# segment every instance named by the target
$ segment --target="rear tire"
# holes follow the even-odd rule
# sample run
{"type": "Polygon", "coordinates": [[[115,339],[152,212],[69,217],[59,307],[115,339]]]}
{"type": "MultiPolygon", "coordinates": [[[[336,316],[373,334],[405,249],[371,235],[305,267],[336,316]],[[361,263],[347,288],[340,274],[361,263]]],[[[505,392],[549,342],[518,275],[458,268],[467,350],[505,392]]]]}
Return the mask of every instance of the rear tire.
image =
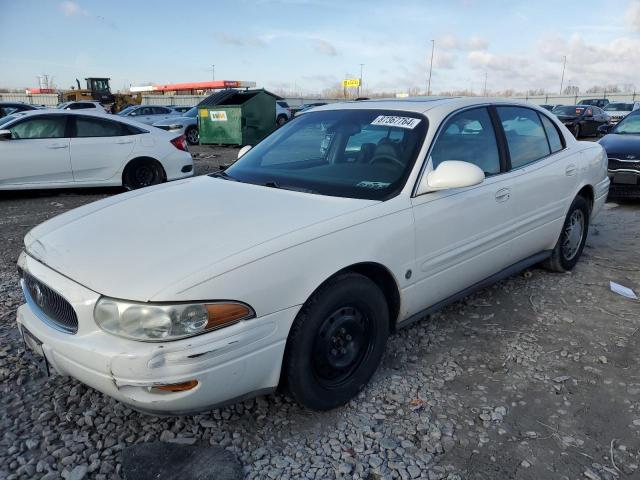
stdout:
{"type": "Polygon", "coordinates": [[[546,261],[542,262],[542,266],[550,271],[562,273],[571,270],[576,265],[582,253],[588,233],[590,208],[587,200],[581,196],[577,196],[572,203],[562,228],[560,236],[551,256],[546,261]]]}
{"type": "Polygon", "coordinates": [[[199,132],[197,127],[195,126],[191,126],[193,127],[189,127],[186,131],[185,134],[187,141],[190,145],[197,145],[199,142],[199,132]]]}
{"type": "Polygon", "coordinates": [[[573,134],[576,139],[580,139],[579,138],[581,134],[581,128],[579,124],[576,124],[573,129],[573,134]]]}
{"type": "Polygon", "coordinates": [[[129,190],[133,190],[162,183],[165,178],[165,173],[163,168],[156,160],[145,158],[132,160],[124,170],[123,177],[123,186],[129,190]]]}
{"type": "Polygon", "coordinates": [[[389,333],[389,313],[384,295],[378,286],[367,277],[354,273],[346,273],[329,280],[304,305],[293,323],[286,346],[283,368],[283,380],[288,390],[299,404],[315,410],[328,410],[344,404],[354,397],[368,382],[380,363],[389,333]]]}

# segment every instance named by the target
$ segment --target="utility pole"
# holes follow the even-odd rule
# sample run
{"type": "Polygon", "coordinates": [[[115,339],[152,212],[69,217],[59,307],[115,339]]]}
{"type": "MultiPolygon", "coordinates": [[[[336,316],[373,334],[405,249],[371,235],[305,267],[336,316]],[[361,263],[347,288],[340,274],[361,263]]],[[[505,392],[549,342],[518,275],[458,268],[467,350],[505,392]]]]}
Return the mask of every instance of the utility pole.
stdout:
{"type": "Polygon", "coordinates": [[[427,91],[427,96],[429,96],[431,91],[431,83],[432,71],[434,52],[435,44],[435,40],[431,40],[432,44],[432,49],[430,63],[429,73],[427,91]]]}
{"type": "Polygon", "coordinates": [[[483,92],[483,96],[487,97],[487,81],[488,73],[489,72],[485,71],[484,86],[483,92]]]}
{"type": "Polygon", "coordinates": [[[215,66],[216,65],[212,64],[212,80],[215,81],[215,66]]]}
{"type": "Polygon", "coordinates": [[[361,88],[363,87],[363,68],[364,64],[361,63],[360,66],[360,73],[358,91],[358,97],[360,97],[361,88]]]}
{"type": "Polygon", "coordinates": [[[563,66],[562,73],[560,90],[559,94],[562,95],[563,88],[564,78],[566,63],[566,58],[567,60],[566,54],[563,58],[563,66]]]}

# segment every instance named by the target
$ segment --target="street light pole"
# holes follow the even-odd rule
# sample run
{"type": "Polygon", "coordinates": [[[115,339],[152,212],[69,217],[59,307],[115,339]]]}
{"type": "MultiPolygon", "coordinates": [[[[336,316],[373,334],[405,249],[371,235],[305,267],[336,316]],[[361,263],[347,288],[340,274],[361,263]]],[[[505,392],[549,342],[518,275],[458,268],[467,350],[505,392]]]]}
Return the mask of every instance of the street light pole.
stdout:
{"type": "Polygon", "coordinates": [[[212,80],[215,81],[215,65],[212,64],[212,80]]]}
{"type": "Polygon", "coordinates": [[[484,86],[483,92],[483,96],[487,97],[487,81],[488,73],[489,72],[485,71],[484,86]]]}
{"type": "Polygon", "coordinates": [[[567,60],[566,54],[563,58],[563,66],[562,73],[560,90],[559,94],[562,95],[563,85],[564,81],[564,77],[566,64],[566,58],[567,60]]]}
{"type": "Polygon", "coordinates": [[[435,44],[435,40],[431,40],[432,44],[432,49],[430,62],[429,75],[428,79],[427,96],[429,96],[431,92],[431,87],[430,89],[431,83],[432,71],[434,52],[435,44]]]}
{"type": "Polygon", "coordinates": [[[360,97],[360,92],[363,85],[363,68],[364,64],[361,63],[360,66],[360,74],[358,90],[358,97],[360,97]]]}

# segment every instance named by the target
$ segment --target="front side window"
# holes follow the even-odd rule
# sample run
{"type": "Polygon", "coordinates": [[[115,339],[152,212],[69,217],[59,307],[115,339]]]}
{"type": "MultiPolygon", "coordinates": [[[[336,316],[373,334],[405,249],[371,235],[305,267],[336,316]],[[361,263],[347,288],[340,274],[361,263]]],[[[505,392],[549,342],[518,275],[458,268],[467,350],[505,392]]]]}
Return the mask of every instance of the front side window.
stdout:
{"type": "Polygon", "coordinates": [[[517,107],[497,107],[496,109],[505,133],[511,160],[511,167],[515,169],[526,165],[536,161],[550,154],[550,149],[546,134],[536,111],[527,108],[517,107]]]}
{"type": "Polygon", "coordinates": [[[466,110],[455,115],[446,122],[432,149],[431,156],[432,164],[435,169],[442,161],[457,160],[472,163],[481,168],[487,176],[500,173],[500,158],[494,130],[487,108],[477,108],[470,110],[466,110]]]}
{"type": "Polygon", "coordinates": [[[28,119],[10,127],[11,135],[11,139],[36,139],[59,138],[64,138],[66,125],[66,115],[56,115],[48,117],[40,116],[28,119]]]}
{"type": "Polygon", "coordinates": [[[153,110],[152,114],[161,115],[170,114],[171,112],[171,110],[161,107],[153,107],[152,110],[153,110]]]}
{"type": "Polygon", "coordinates": [[[352,109],[311,112],[301,117],[279,129],[252,149],[225,172],[232,179],[242,182],[332,196],[383,200],[397,194],[404,185],[423,143],[427,127],[427,119],[419,114],[401,111],[352,109]]]}
{"type": "Polygon", "coordinates": [[[75,123],[75,137],[105,137],[120,136],[124,134],[122,124],[115,122],[96,118],[81,116],[74,117],[75,123]]]}

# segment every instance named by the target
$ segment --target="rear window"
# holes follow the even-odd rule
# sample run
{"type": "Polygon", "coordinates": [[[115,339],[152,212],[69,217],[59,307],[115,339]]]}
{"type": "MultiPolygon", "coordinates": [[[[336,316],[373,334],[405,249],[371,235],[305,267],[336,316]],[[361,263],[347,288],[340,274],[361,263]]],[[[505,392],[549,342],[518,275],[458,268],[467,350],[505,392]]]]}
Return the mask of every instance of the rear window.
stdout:
{"type": "Polygon", "coordinates": [[[611,103],[604,107],[605,112],[606,111],[629,111],[629,112],[633,110],[633,104],[621,103],[611,103]]]}

